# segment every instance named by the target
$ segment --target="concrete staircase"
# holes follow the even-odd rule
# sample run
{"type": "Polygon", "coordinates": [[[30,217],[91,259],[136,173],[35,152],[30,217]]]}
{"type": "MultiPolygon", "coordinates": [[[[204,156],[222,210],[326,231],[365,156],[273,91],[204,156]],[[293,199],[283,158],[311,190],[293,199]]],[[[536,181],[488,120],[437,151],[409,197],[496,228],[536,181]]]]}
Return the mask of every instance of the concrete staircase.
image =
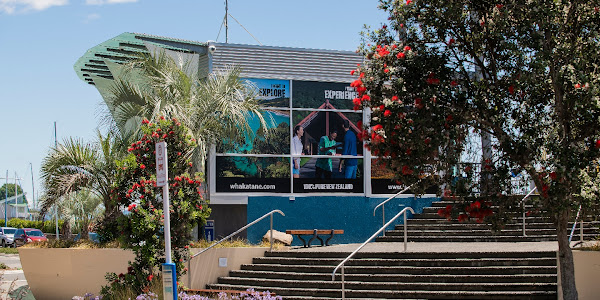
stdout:
{"type": "MultiPolygon", "coordinates": [[[[433,202],[431,207],[424,208],[423,213],[414,215],[407,223],[407,231],[408,241],[413,242],[522,242],[556,241],[556,226],[546,217],[539,215],[531,214],[525,218],[526,235],[523,237],[523,220],[522,213],[513,213],[513,219],[499,232],[492,232],[488,224],[479,224],[473,221],[460,223],[455,220],[449,221],[437,214],[438,210],[454,203],[446,201],[433,202]]],[[[593,240],[600,236],[600,224],[595,216],[586,216],[584,224],[584,240],[593,240]]],[[[378,242],[401,242],[404,238],[403,225],[396,225],[394,230],[387,230],[384,236],[376,238],[378,242]]],[[[578,223],[573,239],[578,242],[580,232],[578,223]]]]}
{"type": "MultiPolygon", "coordinates": [[[[469,252],[450,253],[428,252],[359,252],[345,267],[345,281],[346,299],[556,299],[557,281],[556,255],[554,251],[540,251],[536,252],[469,252]]],[[[219,278],[218,283],[207,285],[208,289],[244,290],[251,287],[257,290],[273,292],[285,299],[341,299],[341,273],[336,275],[336,281],[332,281],[331,274],[336,265],[350,254],[346,252],[326,252],[327,247],[322,250],[306,252],[294,251],[267,252],[265,257],[255,258],[252,264],[242,265],[241,270],[230,272],[229,276],[219,278]]]]}

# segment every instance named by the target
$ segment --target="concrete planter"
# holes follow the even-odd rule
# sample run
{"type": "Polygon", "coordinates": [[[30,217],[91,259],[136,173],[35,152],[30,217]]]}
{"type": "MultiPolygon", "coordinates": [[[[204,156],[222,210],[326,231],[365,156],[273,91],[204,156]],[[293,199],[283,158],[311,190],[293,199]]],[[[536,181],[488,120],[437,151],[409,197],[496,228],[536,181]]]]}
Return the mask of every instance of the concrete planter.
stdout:
{"type": "MultiPolygon", "coordinates": [[[[107,284],[104,276],[109,272],[123,273],[127,271],[128,261],[133,261],[135,257],[132,251],[120,249],[79,249],[57,248],[53,249],[43,248],[18,248],[22,267],[29,286],[34,296],[39,299],[56,300],[70,299],[74,296],[82,296],[86,293],[92,293],[98,296],[102,286],[107,284]]],[[[195,289],[204,288],[207,283],[215,283],[218,277],[228,275],[230,270],[239,269],[241,265],[251,263],[253,257],[262,257],[269,248],[261,247],[253,248],[214,248],[193,259],[188,267],[192,271],[180,279],[182,285],[195,289]]],[[[197,253],[201,249],[192,249],[191,253],[197,253]]]]}
{"type": "Polygon", "coordinates": [[[19,248],[19,256],[26,280],[34,296],[38,299],[59,300],[70,299],[74,296],[82,296],[88,292],[98,296],[102,286],[107,284],[104,276],[109,272],[122,273],[127,272],[128,262],[136,257],[131,251],[120,249],[80,249],[58,248],[19,248]]]}
{"type": "MultiPolygon", "coordinates": [[[[600,251],[583,251],[573,250],[575,278],[578,295],[580,300],[587,300],[598,299],[598,295],[600,295],[600,286],[598,283],[598,278],[600,278],[600,251]]],[[[559,283],[558,294],[558,298],[563,300],[560,282],[560,273],[558,277],[559,283]]]]}

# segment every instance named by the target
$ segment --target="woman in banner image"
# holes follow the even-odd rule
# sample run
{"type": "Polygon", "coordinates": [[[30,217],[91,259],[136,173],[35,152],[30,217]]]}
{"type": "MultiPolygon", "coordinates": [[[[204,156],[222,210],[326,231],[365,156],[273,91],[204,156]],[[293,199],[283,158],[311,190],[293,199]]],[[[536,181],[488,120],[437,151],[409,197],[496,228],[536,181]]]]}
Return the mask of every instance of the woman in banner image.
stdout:
{"type": "MultiPolygon", "coordinates": [[[[304,133],[304,129],[301,125],[294,126],[294,135],[292,139],[292,155],[302,155],[303,147],[301,139],[304,133]]],[[[295,156],[292,160],[293,165],[293,169],[292,173],[294,178],[300,178],[300,164],[301,158],[295,156]]]]}
{"type": "MultiPolygon", "coordinates": [[[[322,136],[319,142],[318,147],[318,155],[335,155],[336,153],[337,142],[335,140],[337,136],[337,131],[333,131],[327,136],[322,136]]],[[[332,166],[332,158],[318,158],[315,165],[315,178],[322,178],[331,179],[333,167],[332,166]]]]}

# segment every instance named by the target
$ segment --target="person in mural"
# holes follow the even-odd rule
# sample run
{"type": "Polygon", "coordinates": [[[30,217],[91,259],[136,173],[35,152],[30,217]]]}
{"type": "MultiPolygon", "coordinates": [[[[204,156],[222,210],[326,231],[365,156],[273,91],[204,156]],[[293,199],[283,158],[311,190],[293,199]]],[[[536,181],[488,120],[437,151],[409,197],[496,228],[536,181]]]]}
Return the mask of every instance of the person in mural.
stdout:
{"type": "MultiPolygon", "coordinates": [[[[303,155],[303,147],[301,139],[304,133],[304,129],[301,125],[294,126],[294,135],[292,139],[292,146],[291,150],[293,155],[303,155]]],[[[292,161],[293,161],[293,165],[292,172],[294,178],[300,178],[300,163],[301,159],[299,157],[295,157],[292,161]]]]}
{"type": "MultiPolygon", "coordinates": [[[[350,124],[348,119],[343,120],[343,128],[345,132],[344,138],[343,145],[342,155],[348,155],[357,156],[357,141],[355,133],[350,129],[350,124]]],[[[344,178],[349,179],[356,179],[357,167],[358,163],[358,159],[354,158],[348,158],[344,159],[341,159],[338,172],[342,172],[342,167],[344,167],[344,178]]]]}
{"type": "MultiPolygon", "coordinates": [[[[319,142],[318,147],[318,155],[335,155],[336,151],[337,143],[335,140],[337,136],[337,131],[331,131],[329,136],[322,136],[319,142]]],[[[315,165],[316,168],[315,173],[315,178],[323,178],[330,179],[332,175],[333,167],[331,158],[318,158],[315,165]]]]}

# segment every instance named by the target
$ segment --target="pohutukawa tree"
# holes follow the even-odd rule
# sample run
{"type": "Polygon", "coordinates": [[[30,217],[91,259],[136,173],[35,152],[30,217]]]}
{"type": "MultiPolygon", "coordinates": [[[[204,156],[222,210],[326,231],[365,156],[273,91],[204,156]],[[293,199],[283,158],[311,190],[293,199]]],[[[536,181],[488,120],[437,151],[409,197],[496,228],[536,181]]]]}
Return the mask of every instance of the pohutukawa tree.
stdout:
{"type": "Polygon", "coordinates": [[[482,221],[491,214],[490,205],[500,205],[500,210],[512,208],[505,206],[511,194],[511,178],[518,174],[534,182],[540,194],[539,200],[542,208],[555,220],[559,245],[559,262],[564,299],[576,299],[572,253],[568,241],[567,223],[575,218],[573,211],[586,199],[597,199],[597,193],[588,189],[590,180],[597,177],[595,166],[600,155],[600,68],[599,1],[458,1],[438,0],[398,1],[380,0],[380,7],[389,13],[388,22],[379,29],[367,33],[361,50],[368,60],[352,72],[360,77],[353,84],[361,95],[354,101],[357,108],[369,108],[372,113],[370,129],[362,134],[373,154],[380,156],[379,161],[396,172],[399,182],[410,184],[421,180],[421,186],[437,183],[441,188],[440,192],[462,204],[458,209],[450,207],[439,213],[464,221],[471,219],[482,221]],[[477,151],[481,158],[480,184],[468,180],[477,178],[471,166],[456,167],[471,153],[474,137],[479,135],[491,145],[477,151]],[[437,175],[424,177],[434,170],[437,175]]]}
{"type": "Polygon", "coordinates": [[[117,174],[118,181],[114,190],[114,197],[121,207],[129,212],[118,219],[118,229],[119,238],[125,247],[133,250],[136,255],[135,261],[131,262],[127,274],[108,274],[109,286],[103,288],[103,295],[110,295],[111,289],[121,286],[126,286],[140,292],[150,284],[164,261],[164,214],[162,202],[162,187],[156,187],[155,144],[163,140],[167,143],[171,238],[172,254],[173,261],[176,265],[178,277],[188,271],[183,264],[189,257],[189,244],[192,240],[192,229],[197,224],[203,225],[211,210],[202,195],[202,173],[192,174],[193,166],[190,158],[197,142],[188,134],[188,129],[175,119],[171,120],[160,118],[156,124],[144,119],[142,127],[143,135],[139,141],[132,143],[128,150],[130,155],[117,162],[118,169],[117,174]]]}

